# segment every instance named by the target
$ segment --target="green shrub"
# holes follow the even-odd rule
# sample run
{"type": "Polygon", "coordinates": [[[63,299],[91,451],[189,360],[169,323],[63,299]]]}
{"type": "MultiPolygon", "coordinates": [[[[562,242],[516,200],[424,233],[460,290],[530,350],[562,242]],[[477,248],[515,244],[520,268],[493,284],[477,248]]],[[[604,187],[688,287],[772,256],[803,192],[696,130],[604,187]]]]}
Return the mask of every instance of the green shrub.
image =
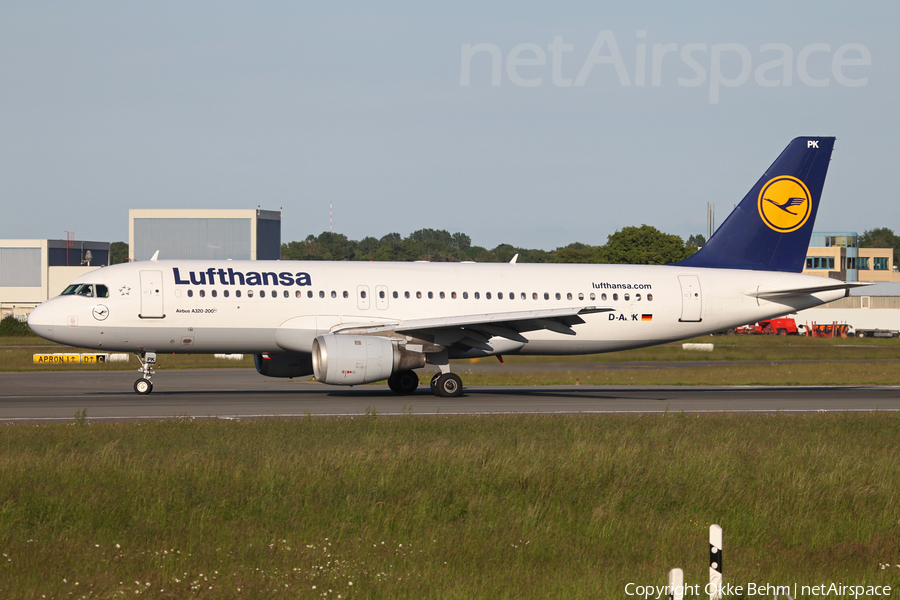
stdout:
{"type": "Polygon", "coordinates": [[[23,336],[32,336],[34,335],[28,327],[26,322],[19,320],[11,315],[9,315],[0,320],[0,336],[8,337],[23,336]]]}

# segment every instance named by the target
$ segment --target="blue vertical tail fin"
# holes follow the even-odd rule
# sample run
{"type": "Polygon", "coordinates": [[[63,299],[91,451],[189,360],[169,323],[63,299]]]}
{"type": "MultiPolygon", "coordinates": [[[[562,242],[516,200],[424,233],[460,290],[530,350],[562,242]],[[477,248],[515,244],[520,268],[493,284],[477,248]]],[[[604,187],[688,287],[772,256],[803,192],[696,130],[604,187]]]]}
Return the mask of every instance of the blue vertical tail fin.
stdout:
{"type": "Polygon", "coordinates": [[[791,141],[781,154],[763,175],[702,248],[693,255],[675,265],[680,266],[802,272],[834,143],[835,137],[798,137],[791,141]]]}

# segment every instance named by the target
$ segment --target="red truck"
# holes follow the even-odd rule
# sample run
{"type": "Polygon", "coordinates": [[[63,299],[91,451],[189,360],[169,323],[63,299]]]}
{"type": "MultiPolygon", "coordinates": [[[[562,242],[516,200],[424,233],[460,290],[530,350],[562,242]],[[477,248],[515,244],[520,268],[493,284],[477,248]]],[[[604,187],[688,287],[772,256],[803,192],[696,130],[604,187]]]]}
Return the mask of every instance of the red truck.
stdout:
{"type": "Polygon", "coordinates": [[[760,321],[757,325],[762,329],[761,333],[767,335],[771,335],[775,334],[784,336],[789,335],[798,335],[798,328],[793,318],[778,318],[776,319],[760,321]]]}
{"type": "Polygon", "coordinates": [[[736,328],[733,333],[748,335],[780,335],[784,336],[789,335],[799,335],[798,328],[793,318],[776,318],[778,319],[764,320],[759,322],[755,325],[750,325],[736,328]]]}

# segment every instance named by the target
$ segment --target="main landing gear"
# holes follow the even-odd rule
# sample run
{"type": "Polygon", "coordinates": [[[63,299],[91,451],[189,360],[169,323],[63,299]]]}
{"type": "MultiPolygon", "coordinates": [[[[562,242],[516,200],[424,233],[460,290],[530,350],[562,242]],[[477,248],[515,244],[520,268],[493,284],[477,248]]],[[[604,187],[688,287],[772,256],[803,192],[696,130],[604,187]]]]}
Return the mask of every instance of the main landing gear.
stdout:
{"type": "MultiPolygon", "coordinates": [[[[452,398],[461,396],[463,389],[461,378],[457,375],[450,372],[449,358],[446,349],[440,352],[428,354],[428,362],[439,367],[440,372],[434,375],[430,383],[431,391],[435,396],[452,398]]],[[[404,370],[393,374],[388,379],[388,384],[391,390],[398,394],[406,395],[414,393],[419,384],[418,376],[413,370],[404,370]]]]}
{"type": "Polygon", "coordinates": [[[463,388],[461,378],[454,373],[447,372],[445,373],[439,373],[434,376],[431,381],[431,387],[432,391],[436,396],[445,397],[457,397],[461,395],[463,388]]]}
{"type": "Polygon", "coordinates": [[[156,363],[156,356],[155,352],[147,352],[143,353],[135,353],[142,366],[138,370],[143,376],[135,381],[134,386],[134,391],[140,395],[146,395],[152,392],[153,386],[150,379],[153,373],[153,367],[156,363]]]}
{"type": "Polygon", "coordinates": [[[462,394],[463,388],[461,378],[457,375],[450,372],[449,357],[446,349],[438,353],[429,354],[429,362],[434,365],[439,367],[440,372],[433,377],[431,381],[431,389],[433,394],[440,397],[458,397],[462,394]]]}
{"type": "MultiPolygon", "coordinates": [[[[435,374],[431,381],[431,390],[434,395],[442,397],[457,397],[461,395],[463,387],[461,379],[458,375],[448,372],[435,374]]],[[[394,392],[401,395],[408,395],[415,392],[419,384],[418,374],[411,370],[397,372],[387,379],[388,387],[394,392]]]]}
{"type": "Polygon", "coordinates": [[[414,393],[419,384],[418,374],[411,370],[406,370],[395,373],[389,377],[387,381],[390,389],[396,393],[402,395],[406,395],[414,393]]]}

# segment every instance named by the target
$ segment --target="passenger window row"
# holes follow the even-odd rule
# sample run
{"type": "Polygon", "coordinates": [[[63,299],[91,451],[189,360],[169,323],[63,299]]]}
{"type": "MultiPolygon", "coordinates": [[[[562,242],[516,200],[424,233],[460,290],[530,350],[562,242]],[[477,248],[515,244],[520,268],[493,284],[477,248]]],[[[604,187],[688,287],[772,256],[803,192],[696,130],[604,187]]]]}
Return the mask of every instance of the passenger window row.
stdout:
{"type": "MultiPolygon", "coordinates": [[[[268,291],[264,290],[258,290],[259,298],[278,298],[280,293],[276,290],[268,291]]],[[[414,295],[416,299],[432,299],[436,297],[434,292],[429,291],[424,294],[420,291],[415,291],[414,295]]],[[[496,294],[497,300],[516,300],[516,295],[513,291],[505,295],[502,291],[496,294]]],[[[209,292],[211,298],[218,298],[218,292],[215,288],[209,292]]],[[[326,293],[323,289],[317,293],[319,299],[326,299],[326,293]]],[[[442,291],[437,293],[437,298],[446,300],[447,294],[442,291]]],[[[206,289],[199,289],[198,296],[202,298],[206,298],[206,289]]],[[[385,299],[387,293],[383,290],[378,290],[379,299],[385,299]]],[[[632,300],[630,293],[624,293],[622,299],[627,302],[632,300]]],[[[611,293],[611,301],[619,301],[619,293],[611,293]]],[[[314,293],[311,289],[306,292],[306,298],[314,299],[314,293]]],[[[329,295],[333,299],[338,299],[338,291],[332,290],[329,295]]],[[[449,293],[450,299],[455,300],[459,298],[456,291],[449,293]]],[[[413,296],[408,290],[403,293],[403,299],[409,299],[413,296]]],[[[482,296],[480,292],[473,292],[472,297],[478,301],[482,296]]],[[[531,294],[531,300],[539,300],[540,296],[536,291],[531,294]]],[[[490,301],[493,297],[491,292],[484,292],[484,298],[490,301]]],[[[552,297],[556,300],[562,300],[562,293],[556,292],[552,297]]],[[[576,298],[580,301],[585,301],[585,293],[578,293],[576,298]]],[[[346,290],[341,293],[341,298],[349,299],[350,293],[346,290]]],[[[226,289],[222,291],[222,297],[226,298],[230,297],[230,291],[226,289]]],[[[242,290],[234,290],[234,298],[241,298],[242,290]]],[[[543,292],[543,300],[551,300],[550,292],[543,292]]],[[[285,289],[282,293],[282,298],[290,298],[290,292],[285,289]]],[[[298,289],[295,293],[295,298],[303,298],[303,292],[298,289]]],[[[528,296],[525,292],[521,292],[519,296],[520,300],[527,300],[528,296]]],[[[574,300],[573,293],[566,293],[566,301],[574,300]]],[[[601,293],[599,300],[608,301],[607,293],[601,293]]],[[[187,297],[194,297],[194,289],[187,289],[187,297]]],[[[595,293],[589,293],[589,300],[594,302],[597,298],[595,293]]],[[[634,296],[635,301],[642,301],[642,295],[637,292],[634,296]]],[[[248,298],[254,298],[254,291],[249,289],[246,294],[248,298]]],[[[367,296],[366,290],[360,290],[360,297],[364,300],[367,296]]],[[[394,299],[400,299],[400,293],[396,291],[391,293],[394,299]]],[[[464,300],[469,299],[469,292],[462,292],[461,296],[464,300]]],[[[103,288],[106,295],[100,297],[109,297],[105,286],[97,286],[99,293],[99,288],[103,288]]],[[[653,295],[649,293],[645,295],[648,302],[653,300],[653,295]]]]}

